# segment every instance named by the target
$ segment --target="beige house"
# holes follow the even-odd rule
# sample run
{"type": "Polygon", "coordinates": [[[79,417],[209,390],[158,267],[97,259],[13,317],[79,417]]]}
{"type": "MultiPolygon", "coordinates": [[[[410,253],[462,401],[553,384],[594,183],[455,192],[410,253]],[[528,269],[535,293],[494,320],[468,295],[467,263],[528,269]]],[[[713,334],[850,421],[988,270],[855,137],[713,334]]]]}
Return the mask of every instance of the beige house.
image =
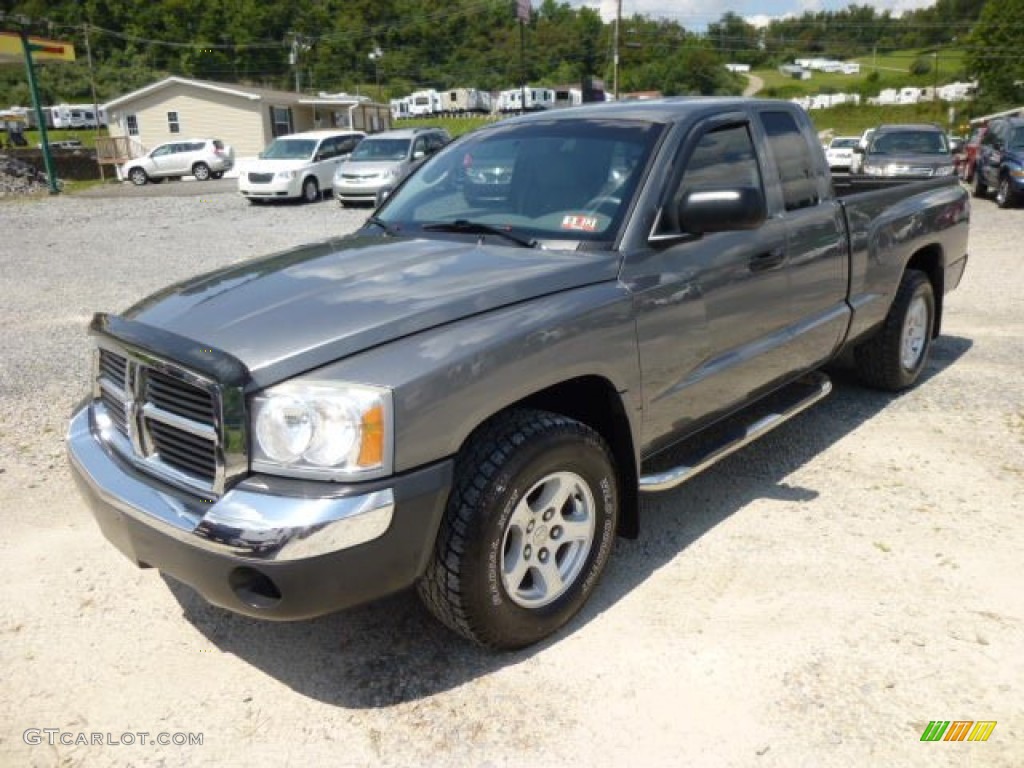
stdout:
{"type": "Polygon", "coordinates": [[[297,93],[172,76],[112,100],[104,105],[108,115],[110,140],[107,153],[97,147],[107,162],[120,162],[145,153],[157,145],[177,139],[200,138],[219,138],[233,146],[237,158],[254,157],[276,136],[302,131],[335,127],[374,132],[390,129],[390,111],[388,105],[374,104],[365,98],[342,94],[313,96],[297,93]]]}

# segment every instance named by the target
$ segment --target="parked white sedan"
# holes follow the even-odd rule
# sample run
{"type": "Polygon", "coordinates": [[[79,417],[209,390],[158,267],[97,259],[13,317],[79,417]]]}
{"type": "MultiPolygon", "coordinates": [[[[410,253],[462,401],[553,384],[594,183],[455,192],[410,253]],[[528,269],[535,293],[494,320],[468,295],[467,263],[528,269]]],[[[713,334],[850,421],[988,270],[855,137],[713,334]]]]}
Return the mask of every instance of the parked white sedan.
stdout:
{"type": "Polygon", "coordinates": [[[238,176],[238,191],[253,204],[270,200],[300,198],[307,202],[317,201],[324,191],[330,191],[335,171],[365,136],[364,132],[352,131],[323,130],[299,133],[278,137],[260,154],[259,159],[238,176]]]}

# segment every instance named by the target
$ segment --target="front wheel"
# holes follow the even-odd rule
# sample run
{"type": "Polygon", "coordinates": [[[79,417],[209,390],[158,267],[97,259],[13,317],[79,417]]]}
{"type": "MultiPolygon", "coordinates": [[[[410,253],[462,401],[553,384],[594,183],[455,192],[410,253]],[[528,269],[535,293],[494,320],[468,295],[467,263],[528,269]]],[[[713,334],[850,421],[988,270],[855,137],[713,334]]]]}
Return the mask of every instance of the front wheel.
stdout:
{"type": "Polygon", "coordinates": [[[318,184],[315,178],[309,177],[303,182],[302,191],[302,199],[308,203],[316,202],[319,198],[319,189],[318,184]]]}
{"type": "Polygon", "coordinates": [[[128,174],[128,177],[132,184],[138,186],[142,186],[146,184],[148,180],[148,176],[142,168],[137,167],[131,169],[128,174]]]}
{"type": "Polygon", "coordinates": [[[1014,193],[1009,180],[1008,176],[1005,175],[999,179],[995,200],[999,208],[1009,208],[1013,206],[1014,202],[1014,193]]]}
{"type": "Polygon", "coordinates": [[[976,167],[974,171],[975,176],[973,192],[973,196],[979,198],[986,196],[988,190],[986,185],[982,180],[979,170],[976,167]]]}
{"type": "Polygon", "coordinates": [[[899,391],[914,386],[926,364],[931,344],[935,319],[935,301],[932,285],[925,274],[917,270],[907,270],[904,274],[891,307],[881,328],[873,336],[855,349],[857,372],[862,381],[872,387],[889,391],[899,391]]]}
{"type": "Polygon", "coordinates": [[[554,633],[578,612],[592,592],[608,560],[616,534],[619,494],[612,454],[601,436],[584,424],[560,415],[536,410],[516,410],[497,417],[472,437],[457,459],[455,481],[432,559],[417,587],[425,606],[445,625],[478,644],[497,649],[513,649],[530,645],[554,633]]]}

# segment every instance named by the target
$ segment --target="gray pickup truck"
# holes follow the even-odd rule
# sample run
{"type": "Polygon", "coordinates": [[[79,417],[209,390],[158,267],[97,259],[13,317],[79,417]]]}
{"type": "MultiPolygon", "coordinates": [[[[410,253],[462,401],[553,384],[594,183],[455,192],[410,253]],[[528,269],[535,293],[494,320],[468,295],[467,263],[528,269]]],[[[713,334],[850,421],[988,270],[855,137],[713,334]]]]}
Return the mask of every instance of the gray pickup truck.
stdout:
{"type": "Polygon", "coordinates": [[[844,355],[870,386],[895,392],[917,382],[941,325],[944,295],[958,285],[966,265],[969,199],[953,177],[837,193],[807,114],[787,102],[738,99],[683,99],[588,106],[510,119],[463,137],[434,156],[390,194],[358,232],[220,270],[167,288],[120,314],[94,317],[94,387],[69,424],[68,449],[75,475],[106,537],[139,566],[156,567],[226,609],[266,619],[303,619],[416,587],[429,610],[454,631],[487,647],[516,648],[538,641],[567,623],[594,590],[618,536],[637,535],[641,493],[670,489],[824,397],[831,385],[821,366],[844,355]]]}

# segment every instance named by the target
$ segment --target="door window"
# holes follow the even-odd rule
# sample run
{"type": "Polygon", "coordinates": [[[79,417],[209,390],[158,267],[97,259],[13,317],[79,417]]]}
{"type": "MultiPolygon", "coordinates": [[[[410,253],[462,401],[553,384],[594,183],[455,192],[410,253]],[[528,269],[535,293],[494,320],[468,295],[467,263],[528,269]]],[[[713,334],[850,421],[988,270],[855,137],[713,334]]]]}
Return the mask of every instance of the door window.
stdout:
{"type": "Polygon", "coordinates": [[[667,214],[659,224],[657,234],[677,234],[680,230],[674,216],[685,194],[695,189],[721,189],[753,186],[760,189],[762,185],[761,176],[748,124],[743,123],[730,125],[709,131],[701,137],[686,163],[683,173],[666,209],[667,214]]]}
{"type": "Polygon", "coordinates": [[[817,205],[819,201],[817,172],[808,145],[792,114],[788,112],[778,111],[764,111],[759,115],[767,137],[768,148],[775,161],[783,196],[785,210],[790,211],[817,205]]]}

